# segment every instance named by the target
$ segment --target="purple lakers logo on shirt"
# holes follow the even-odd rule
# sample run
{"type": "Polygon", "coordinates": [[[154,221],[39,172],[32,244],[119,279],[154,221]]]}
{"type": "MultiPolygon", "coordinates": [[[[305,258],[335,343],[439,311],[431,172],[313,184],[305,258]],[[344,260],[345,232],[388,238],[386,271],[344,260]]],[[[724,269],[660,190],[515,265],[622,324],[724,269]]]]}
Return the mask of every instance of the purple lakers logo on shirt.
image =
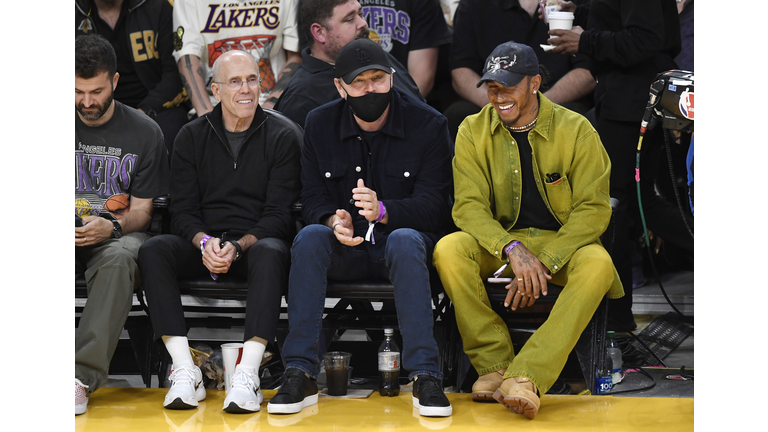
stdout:
{"type": "Polygon", "coordinates": [[[398,11],[391,7],[379,6],[363,6],[362,10],[364,18],[368,24],[370,31],[374,32],[376,37],[370,39],[375,39],[385,51],[390,52],[395,41],[405,44],[409,44],[410,34],[410,16],[404,11],[398,11]]]}
{"type": "Polygon", "coordinates": [[[119,195],[130,189],[131,177],[137,168],[137,154],[121,154],[121,149],[107,148],[100,146],[89,146],[81,143],[75,153],[76,183],[75,192],[89,192],[104,196],[119,195]]]}
{"type": "Polygon", "coordinates": [[[222,5],[218,4],[213,4],[209,5],[210,11],[205,26],[200,33],[218,33],[221,29],[234,28],[264,27],[271,30],[275,29],[280,25],[279,13],[280,9],[279,5],[279,1],[272,0],[270,1],[254,1],[250,2],[226,4],[222,5]],[[248,7],[266,3],[273,4],[277,4],[277,6],[268,7],[248,7]]]}

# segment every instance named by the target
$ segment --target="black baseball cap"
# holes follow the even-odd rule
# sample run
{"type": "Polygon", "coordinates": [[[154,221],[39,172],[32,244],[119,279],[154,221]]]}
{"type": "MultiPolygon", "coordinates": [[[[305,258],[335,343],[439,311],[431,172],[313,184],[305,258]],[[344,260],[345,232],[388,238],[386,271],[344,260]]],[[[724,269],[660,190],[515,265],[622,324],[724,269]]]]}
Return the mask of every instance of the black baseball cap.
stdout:
{"type": "Polygon", "coordinates": [[[356,76],[365,71],[373,69],[381,70],[387,73],[391,73],[391,66],[386,53],[377,43],[369,39],[356,39],[346,45],[340,50],[335,59],[335,65],[336,77],[342,79],[346,84],[350,84],[356,76]]]}
{"type": "Polygon", "coordinates": [[[497,46],[492,53],[488,56],[483,69],[483,74],[477,85],[479,88],[485,81],[495,81],[507,87],[513,87],[519,84],[525,76],[534,76],[539,74],[539,63],[536,55],[531,47],[510,41],[497,46]]]}

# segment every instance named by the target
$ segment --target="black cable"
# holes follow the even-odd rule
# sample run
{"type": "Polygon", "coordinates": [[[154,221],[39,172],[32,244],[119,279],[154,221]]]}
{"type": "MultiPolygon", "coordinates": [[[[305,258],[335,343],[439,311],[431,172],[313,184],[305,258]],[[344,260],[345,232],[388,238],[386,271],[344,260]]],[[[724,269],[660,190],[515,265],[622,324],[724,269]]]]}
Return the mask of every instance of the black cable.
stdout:
{"type": "MultiPolygon", "coordinates": [[[[680,311],[676,308],[667,294],[662,284],[660,275],[655,265],[654,259],[651,250],[649,243],[647,248],[650,263],[657,279],[658,284],[661,291],[666,300],[672,309],[680,316],[682,320],[691,325],[693,325],[693,321],[692,318],[687,317],[680,311]]],[[[647,238],[647,230],[645,235],[647,238]]]]}
{"type": "Polygon", "coordinates": [[[684,224],[688,232],[693,239],[694,235],[692,230],[688,224],[687,220],[681,201],[675,179],[675,176],[673,166],[671,150],[668,136],[669,134],[668,130],[663,130],[664,139],[668,165],[672,186],[673,191],[676,199],[677,206],[684,224]]]}
{"type": "Polygon", "coordinates": [[[643,346],[659,363],[661,365],[666,368],[666,366],[664,362],[637,336],[631,331],[626,329],[621,323],[617,322],[612,319],[609,319],[610,322],[623,328],[627,334],[628,334],[643,346]]]}
{"type": "MultiPolygon", "coordinates": [[[[656,267],[651,250],[651,246],[643,208],[641,196],[640,175],[640,159],[643,137],[644,139],[644,131],[641,132],[636,154],[636,187],[638,203],[638,208],[643,228],[643,235],[648,253],[649,259],[660,288],[667,302],[676,313],[686,322],[693,325],[693,321],[684,315],[674,305],[667,294],[662,284],[660,275],[656,267]]],[[[662,132],[666,143],[668,131],[663,128],[662,132]]],[[[677,197],[676,187],[673,183],[673,188],[677,197]]],[[[679,199],[678,201],[678,208],[680,208],[679,199]]],[[[684,223],[687,225],[684,217],[684,223]]]]}
{"type": "Polygon", "coordinates": [[[646,371],[641,367],[630,366],[626,369],[635,368],[640,372],[646,376],[651,379],[651,384],[647,386],[639,388],[633,389],[628,389],[617,391],[613,391],[613,389],[605,395],[613,395],[634,392],[649,390],[655,387],[656,383],[655,379],[646,371]]]}

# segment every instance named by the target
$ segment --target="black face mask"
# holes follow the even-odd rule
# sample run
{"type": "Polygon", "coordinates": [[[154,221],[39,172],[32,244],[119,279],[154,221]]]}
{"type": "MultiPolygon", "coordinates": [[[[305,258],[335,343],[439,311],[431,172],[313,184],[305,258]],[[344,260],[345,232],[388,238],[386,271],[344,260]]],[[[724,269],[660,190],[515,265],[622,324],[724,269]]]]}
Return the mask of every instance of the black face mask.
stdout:
{"type": "Polygon", "coordinates": [[[357,97],[353,97],[347,93],[347,97],[346,100],[355,115],[362,120],[369,123],[378,120],[382,115],[389,105],[391,98],[392,88],[386,93],[370,93],[357,97]]]}

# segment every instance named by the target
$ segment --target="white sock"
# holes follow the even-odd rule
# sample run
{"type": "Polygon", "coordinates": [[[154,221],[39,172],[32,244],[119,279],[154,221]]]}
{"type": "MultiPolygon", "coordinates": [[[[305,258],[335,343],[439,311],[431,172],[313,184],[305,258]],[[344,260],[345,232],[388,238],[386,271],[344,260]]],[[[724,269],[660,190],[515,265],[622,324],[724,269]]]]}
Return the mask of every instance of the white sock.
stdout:
{"type": "Polygon", "coordinates": [[[171,357],[174,367],[177,367],[182,365],[193,366],[194,364],[189,347],[188,338],[185,336],[162,336],[163,342],[171,357]]]}
{"type": "Polygon", "coordinates": [[[258,338],[252,338],[244,343],[243,354],[240,362],[236,369],[241,368],[250,373],[258,376],[258,369],[266,349],[266,345],[256,340],[258,338]]]}

